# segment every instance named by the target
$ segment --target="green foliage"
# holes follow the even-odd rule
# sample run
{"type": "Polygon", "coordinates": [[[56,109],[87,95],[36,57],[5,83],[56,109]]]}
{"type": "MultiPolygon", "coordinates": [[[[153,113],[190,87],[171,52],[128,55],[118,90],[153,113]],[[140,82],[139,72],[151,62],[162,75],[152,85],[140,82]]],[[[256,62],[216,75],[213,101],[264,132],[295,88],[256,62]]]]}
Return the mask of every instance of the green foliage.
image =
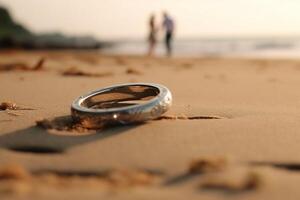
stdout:
{"type": "Polygon", "coordinates": [[[92,37],[87,36],[83,37],[74,37],[66,36],[60,33],[34,34],[27,29],[23,26],[14,21],[7,9],[0,7],[0,48],[16,48],[39,49],[46,49],[53,48],[58,49],[65,48],[80,49],[85,48],[90,49],[99,48],[101,44],[97,40],[92,37]]]}
{"type": "Polygon", "coordinates": [[[0,39],[9,37],[13,38],[17,40],[21,40],[32,36],[32,34],[25,28],[21,25],[15,22],[14,21],[7,10],[4,8],[0,7],[0,39]]]}

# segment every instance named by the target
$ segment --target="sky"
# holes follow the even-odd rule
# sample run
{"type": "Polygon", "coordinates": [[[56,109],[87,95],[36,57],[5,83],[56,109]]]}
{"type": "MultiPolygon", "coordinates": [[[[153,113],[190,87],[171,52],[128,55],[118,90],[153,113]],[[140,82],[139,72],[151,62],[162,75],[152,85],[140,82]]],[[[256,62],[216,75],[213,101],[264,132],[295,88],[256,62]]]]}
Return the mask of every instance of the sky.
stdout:
{"type": "Polygon", "coordinates": [[[103,39],[123,39],[125,38],[138,39],[146,37],[148,29],[147,25],[149,16],[153,12],[157,14],[157,23],[160,24],[162,11],[167,10],[172,17],[176,20],[176,36],[180,38],[213,37],[245,37],[268,36],[291,36],[300,35],[300,1],[296,0],[190,0],[0,0],[0,4],[9,8],[16,20],[24,24],[36,33],[50,32],[54,32],[58,31],[73,35],[83,35],[88,34],[103,39]]]}

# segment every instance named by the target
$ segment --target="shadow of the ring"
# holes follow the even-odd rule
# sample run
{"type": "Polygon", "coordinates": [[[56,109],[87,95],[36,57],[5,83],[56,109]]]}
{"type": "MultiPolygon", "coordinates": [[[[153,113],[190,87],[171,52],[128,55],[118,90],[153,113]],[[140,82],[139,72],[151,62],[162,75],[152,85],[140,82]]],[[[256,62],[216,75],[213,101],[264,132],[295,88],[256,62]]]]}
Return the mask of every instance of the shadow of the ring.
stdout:
{"type": "MultiPolygon", "coordinates": [[[[130,129],[135,128],[141,124],[136,124],[132,125],[128,125],[109,127],[102,130],[98,130],[93,134],[84,134],[76,133],[76,135],[65,135],[53,134],[49,132],[49,130],[34,126],[8,133],[0,136],[0,148],[10,149],[10,150],[22,152],[41,153],[60,153],[64,152],[70,148],[74,146],[99,140],[114,136],[118,134],[124,133],[130,129]]],[[[71,116],[61,116],[54,119],[55,120],[62,119],[71,116]]]]}

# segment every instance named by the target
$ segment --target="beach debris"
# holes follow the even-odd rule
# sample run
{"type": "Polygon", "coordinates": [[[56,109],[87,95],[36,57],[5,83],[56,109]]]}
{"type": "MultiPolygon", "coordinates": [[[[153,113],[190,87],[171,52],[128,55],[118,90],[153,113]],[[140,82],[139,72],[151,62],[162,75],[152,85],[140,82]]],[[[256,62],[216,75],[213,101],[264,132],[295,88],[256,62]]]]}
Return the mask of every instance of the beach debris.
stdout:
{"type": "MultiPolygon", "coordinates": [[[[0,104],[0,110],[4,111],[11,110],[34,110],[33,108],[23,107],[17,105],[16,103],[12,102],[3,102],[1,103],[0,104]]],[[[7,113],[10,114],[12,113],[7,113]]],[[[18,115],[17,113],[16,115],[18,115]]]]}
{"type": "Polygon", "coordinates": [[[41,58],[32,69],[35,71],[43,69],[43,67],[45,62],[45,58],[41,58]]]}
{"type": "Polygon", "coordinates": [[[214,189],[221,190],[229,192],[239,192],[257,189],[262,187],[263,185],[263,180],[262,175],[258,173],[253,171],[247,172],[244,176],[239,179],[235,179],[231,177],[222,178],[212,177],[201,183],[200,187],[206,189],[214,189]]]}
{"type": "Polygon", "coordinates": [[[39,71],[43,69],[45,61],[45,58],[40,58],[34,66],[29,66],[28,64],[24,63],[16,63],[4,64],[0,64],[0,71],[12,71],[16,70],[23,71],[39,71]]]}
{"type": "Polygon", "coordinates": [[[18,108],[17,104],[12,102],[2,102],[0,105],[0,110],[17,110],[18,108]]]}
{"type": "Polygon", "coordinates": [[[62,75],[65,76],[79,76],[96,77],[100,77],[111,76],[114,74],[110,72],[97,73],[91,72],[86,72],[79,69],[75,67],[72,67],[62,72],[62,75]]]}
{"type": "Polygon", "coordinates": [[[205,157],[197,159],[196,159],[192,161],[189,167],[188,172],[191,174],[199,174],[211,172],[217,172],[222,171],[226,169],[228,165],[228,160],[224,157],[205,157]]]}
{"type": "Polygon", "coordinates": [[[164,115],[156,119],[157,120],[193,120],[210,119],[224,119],[224,117],[216,116],[203,116],[205,115],[201,116],[187,116],[183,114],[179,115],[164,115]]]}
{"type": "Polygon", "coordinates": [[[127,68],[126,73],[127,74],[141,75],[142,75],[142,72],[134,68],[127,68]]]}

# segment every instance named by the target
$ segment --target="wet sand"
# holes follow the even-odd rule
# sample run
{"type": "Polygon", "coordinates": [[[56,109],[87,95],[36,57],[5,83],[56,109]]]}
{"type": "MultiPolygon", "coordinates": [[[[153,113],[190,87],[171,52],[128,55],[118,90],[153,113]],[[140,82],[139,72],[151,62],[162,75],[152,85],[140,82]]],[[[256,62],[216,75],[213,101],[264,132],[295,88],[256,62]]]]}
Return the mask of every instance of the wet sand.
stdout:
{"type": "Polygon", "coordinates": [[[13,51],[0,53],[0,199],[6,199],[81,199],[85,198],[94,199],[104,198],[111,199],[215,199],[223,198],[250,199],[298,199],[300,195],[299,189],[300,179],[299,133],[300,129],[300,94],[298,90],[300,83],[300,60],[223,58],[150,58],[139,56],[117,56],[103,55],[93,52],[26,52],[13,51]],[[111,128],[103,130],[83,130],[70,124],[70,103],[80,95],[102,87],[125,82],[153,82],[165,85],[172,91],[174,102],[172,108],[163,117],[143,124],[111,128]],[[9,101],[12,104],[1,104],[9,101]]]}

